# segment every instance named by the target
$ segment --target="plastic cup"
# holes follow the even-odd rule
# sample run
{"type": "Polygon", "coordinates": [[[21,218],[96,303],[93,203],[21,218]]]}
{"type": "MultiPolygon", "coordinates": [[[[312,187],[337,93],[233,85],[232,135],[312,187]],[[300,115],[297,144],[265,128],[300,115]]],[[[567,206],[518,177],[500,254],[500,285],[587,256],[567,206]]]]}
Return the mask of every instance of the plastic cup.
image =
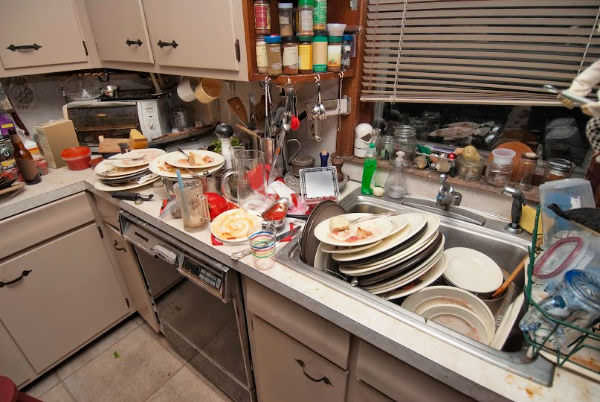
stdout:
{"type": "Polygon", "coordinates": [[[276,242],[275,234],[273,232],[265,231],[260,231],[249,236],[249,242],[251,251],[254,258],[254,266],[258,269],[265,270],[271,268],[274,262],[272,258],[275,252],[276,242]]]}
{"type": "Polygon", "coordinates": [[[493,160],[496,164],[501,165],[507,165],[511,164],[513,159],[516,154],[515,151],[508,149],[496,149],[492,151],[493,156],[493,160]]]}

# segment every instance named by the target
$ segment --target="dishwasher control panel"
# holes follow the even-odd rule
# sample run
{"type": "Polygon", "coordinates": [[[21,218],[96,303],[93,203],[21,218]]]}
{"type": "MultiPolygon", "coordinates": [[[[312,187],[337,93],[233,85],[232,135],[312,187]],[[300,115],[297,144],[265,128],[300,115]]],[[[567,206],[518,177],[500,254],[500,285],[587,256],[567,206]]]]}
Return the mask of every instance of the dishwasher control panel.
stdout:
{"type": "Polygon", "coordinates": [[[217,293],[222,294],[224,281],[224,276],[226,273],[217,271],[210,268],[206,265],[186,256],[184,256],[180,269],[187,277],[196,281],[217,291],[217,293]]]}

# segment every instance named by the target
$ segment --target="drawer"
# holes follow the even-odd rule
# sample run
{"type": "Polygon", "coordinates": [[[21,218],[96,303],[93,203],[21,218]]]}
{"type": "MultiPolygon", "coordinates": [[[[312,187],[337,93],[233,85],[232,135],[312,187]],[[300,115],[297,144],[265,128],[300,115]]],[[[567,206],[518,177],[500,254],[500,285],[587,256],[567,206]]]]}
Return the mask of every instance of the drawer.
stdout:
{"type": "Polygon", "coordinates": [[[95,216],[86,192],[82,192],[63,199],[0,221],[0,233],[11,235],[3,237],[3,246],[0,250],[0,259],[72,229],[94,220],[95,216]]]}
{"type": "Polygon", "coordinates": [[[95,196],[96,206],[99,215],[103,221],[103,222],[108,224],[115,228],[120,230],[119,217],[119,207],[110,201],[105,199],[101,196],[95,196]]]}
{"type": "Polygon", "coordinates": [[[258,399],[262,402],[294,402],[315,401],[340,402],[345,400],[348,373],[331,363],[308,348],[267,323],[256,316],[252,316],[250,324],[254,349],[253,357],[258,399]]]}
{"type": "Polygon", "coordinates": [[[469,397],[407,364],[361,340],[358,349],[356,376],[358,381],[362,381],[393,400],[419,402],[430,402],[444,401],[453,402],[474,401],[469,397]]]}
{"type": "Polygon", "coordinates": [[[323,356],[343,369],[347,369],[350,345],[350,334],[344,330],[282,296],[249,279],[244,278],[244,285],[247,310],[257,315],[272,325],[323,356]]]}

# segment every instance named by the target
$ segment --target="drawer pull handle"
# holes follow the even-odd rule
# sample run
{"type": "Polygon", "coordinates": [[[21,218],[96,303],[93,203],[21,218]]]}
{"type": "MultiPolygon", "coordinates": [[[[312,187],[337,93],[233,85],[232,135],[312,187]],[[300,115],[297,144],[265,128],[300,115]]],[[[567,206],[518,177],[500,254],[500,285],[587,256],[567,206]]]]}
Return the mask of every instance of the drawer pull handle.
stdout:
{"type": "Polygon", "coordinates": [[[170,41],[172,42],[167,42],[160,40],[159,40],[157,44],[161,48],[165,47],[170,46],[174,48],[178,47],[180,45],[174,40],[170,41]]]}
{"type": "Polygon", "coordinates": [[[32,271],[33,270],[23,270],[21,274],[18,278],[5,282],[0,281],[0,288],[2,288],[2,287],[14,284],[20,281],[25,277],[29,275],[32,271]]]}
{"type": "Polygon", "coordinates": [[[320,378],[316,378],[307,373],[305,369],[305,362],[299,359],[294,359],[297,363],[302,369],[304,376],[314,382],[322,382],[326,384],[331,386],[332,384],[328,377],[324,376],[320,378]]]}
{"type": "Polygon", "coordinates": [[[134,40],[127,39],[126,42],[127,45],[129,46],[136,45],[140,47],[141,47],[143,43],[140,39],[134,40]]]}
{"type": "Polygon", "coordinates": [[[30,45],[18,45],[10,44],[7,48],[7,49],[12,51],[27,50],[38,50],[43,46],[36,44],[38,43],[34,43],[30,45]]]}
{"type": "Polygon", "coordinates": [[[115,250],[122,252],[126,252],[126,249],[123,247],[119,247],[119,245],[118,240],[114,240],[113,246],[115,250]]]}

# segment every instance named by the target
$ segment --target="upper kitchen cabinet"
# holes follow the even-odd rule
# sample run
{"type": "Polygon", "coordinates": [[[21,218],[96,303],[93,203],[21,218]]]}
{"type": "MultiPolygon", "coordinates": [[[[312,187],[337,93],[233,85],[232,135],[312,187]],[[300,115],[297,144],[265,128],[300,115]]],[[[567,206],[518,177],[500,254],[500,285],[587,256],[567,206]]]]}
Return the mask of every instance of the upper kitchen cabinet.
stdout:
{"type": "Polygon", "coordinates": [[[108,61],[142,63],[154,63],[141,0],[85,0],[85,4],[94,36],[100,61],[108,61]]]}
{"type": "Polygon", "coordinates": [[[241,0],[174,0],[170,1],[158,0],[143,0],[143,4],[155,60],[161,72],[203,76],[216,78],[244,80],[248,80],[245,46],[245,34],[241,0]]]}
{"type": "Polygon", "coordinates": [[[90,63],[90,56],[79,16],[80,6],[79,0],[54,0],[50,3],[34,0],[0,0],[0,57],[4,70],[1,74],[5,76],[31,74],[95,67],[90,63]]]}

